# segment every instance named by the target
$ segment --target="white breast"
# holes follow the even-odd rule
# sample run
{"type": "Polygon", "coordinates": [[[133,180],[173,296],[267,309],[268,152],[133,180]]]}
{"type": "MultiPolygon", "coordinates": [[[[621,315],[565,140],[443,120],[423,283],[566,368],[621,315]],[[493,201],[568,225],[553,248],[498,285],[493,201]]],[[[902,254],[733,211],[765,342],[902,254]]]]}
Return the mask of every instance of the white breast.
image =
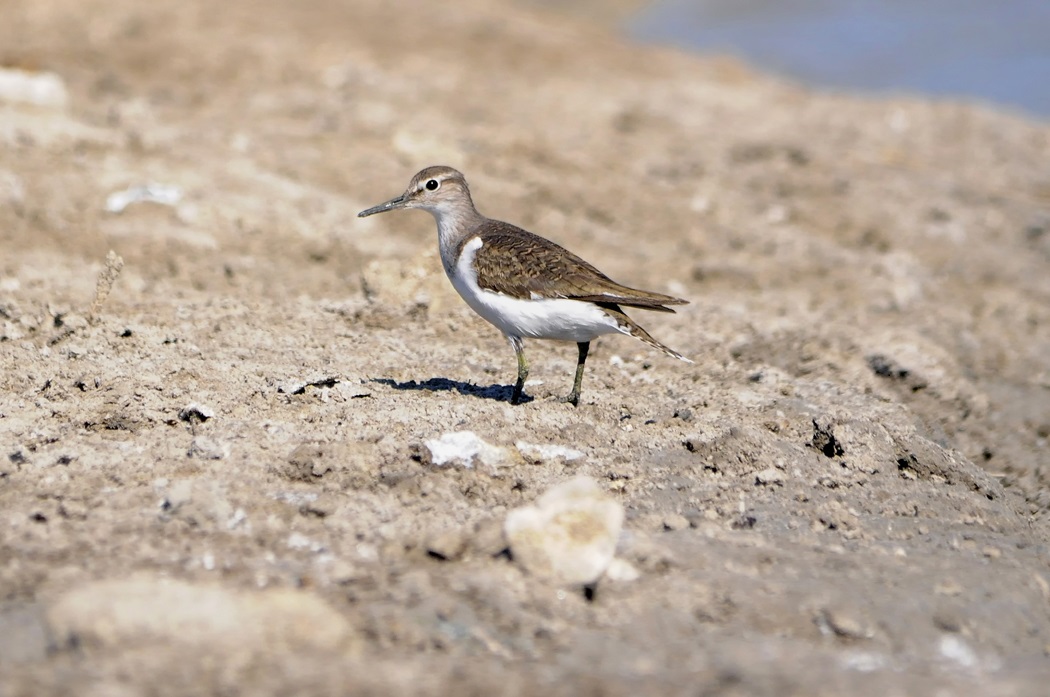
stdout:
{"type": "Polygon", "coordinates": [[[508,336],[586,342],[604,334],[615,333],[627,333],[614,319],[592,303],[567,299],[542,299],[524,300],[483,289],[478,285],[474,261],[476,253],[484,244],[479,236],[467,242],[449,277],[456,290],[473,310],[508,336]]]}

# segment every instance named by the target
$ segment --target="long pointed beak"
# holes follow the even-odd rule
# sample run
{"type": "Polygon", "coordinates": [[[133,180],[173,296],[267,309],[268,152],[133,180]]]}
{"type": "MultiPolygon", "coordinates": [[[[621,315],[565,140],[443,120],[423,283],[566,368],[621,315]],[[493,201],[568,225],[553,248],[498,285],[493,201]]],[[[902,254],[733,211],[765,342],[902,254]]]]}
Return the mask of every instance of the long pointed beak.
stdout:
{"type": "Polygon", "coordinates": [[[405,194],[402,194],[388,201],[368,209],[362,211],[358,213],[358,217],[366,217],[375,214],[397,209],[404,208],[406,203],[405,194]]]}

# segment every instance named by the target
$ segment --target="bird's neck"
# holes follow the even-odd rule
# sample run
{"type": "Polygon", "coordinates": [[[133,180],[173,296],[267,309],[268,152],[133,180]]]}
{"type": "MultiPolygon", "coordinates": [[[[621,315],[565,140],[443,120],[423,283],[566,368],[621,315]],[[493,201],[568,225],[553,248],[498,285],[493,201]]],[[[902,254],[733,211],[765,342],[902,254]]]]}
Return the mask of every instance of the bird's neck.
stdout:
{"type": "Polygon", "coordinates": [[[457,204],[452,204],[429,210],[436,220],[438,231],[439,250],[444,268],[449,277],[453,275],[457,259],[457,254],[463,243],[485,220],[469,201],[457,204]]]}

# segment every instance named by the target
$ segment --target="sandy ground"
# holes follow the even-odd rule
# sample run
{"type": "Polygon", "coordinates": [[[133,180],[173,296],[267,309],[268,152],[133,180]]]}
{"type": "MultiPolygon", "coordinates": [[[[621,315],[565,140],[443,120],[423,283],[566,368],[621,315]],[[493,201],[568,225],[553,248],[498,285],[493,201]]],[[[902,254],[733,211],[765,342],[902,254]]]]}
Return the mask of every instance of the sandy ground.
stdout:
{"type": "Polygon", "coordinates": [[[0,2],[0,60],[7,66],[61,75],[69,104],[0,106],[0,695],[356,694],[1044,695],[1050,672],[1050,453],[1050,126],[981,106],[819,94],[760,75],[740,64],[634,45],[538,3],[228,2],[0,2]],[[562,403],[577,355],[572,345],[530,342],[532,402],[509,405],[515,359],[502,337],[460,302],[439,268],[432,219],[418,211],[357,220],[355,212],[400,193],[416,169],[446,163],[465,171],[480,210],[556,239],[622,282],[690,298],[677,315],[634,313],[656,337],[693,358],[692,366],[669,359],[626,337],[605,337],[594,345],[579,409],[562,403]],[[502,526],[509,513],[577,475],[590,476],[626,515],[616,548],[618,570],[585,587],[544,579],[508,549],[502,526]],[[497,466],[436,465],[426,441],[468,430],[511,458],[497,466]],[[178,204],[138,203],[107,213],[107,195],[148,182],[179,187],[178,204]],[[124,263],[107,300],[95,303],[100,279],[111,249],[124,263]],[[582,454],[568,458],[532,445],[564,446],[582,454]]]}

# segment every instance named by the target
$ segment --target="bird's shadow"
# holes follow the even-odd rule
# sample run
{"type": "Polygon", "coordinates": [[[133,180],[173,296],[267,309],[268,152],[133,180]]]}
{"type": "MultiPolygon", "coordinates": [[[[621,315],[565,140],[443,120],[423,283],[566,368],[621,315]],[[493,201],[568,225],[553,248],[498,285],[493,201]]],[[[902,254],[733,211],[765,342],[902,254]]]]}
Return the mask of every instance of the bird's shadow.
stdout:
{"type": "MultiPolygon", "coordinates": [[[[436,377],[420,382],[413,381],[399,382],[389,378],[373,378],[369,381],[398,390],[439,392],[444,391],[455,391],[462,395],[488,400],[510,402],[513,392],[513,387],[505,385],[492,385],[484,386],[443,378],[436,377]]],[[[519,403],[527,403],[533,401],[532,397],[522,393],[519,403]]]]}

